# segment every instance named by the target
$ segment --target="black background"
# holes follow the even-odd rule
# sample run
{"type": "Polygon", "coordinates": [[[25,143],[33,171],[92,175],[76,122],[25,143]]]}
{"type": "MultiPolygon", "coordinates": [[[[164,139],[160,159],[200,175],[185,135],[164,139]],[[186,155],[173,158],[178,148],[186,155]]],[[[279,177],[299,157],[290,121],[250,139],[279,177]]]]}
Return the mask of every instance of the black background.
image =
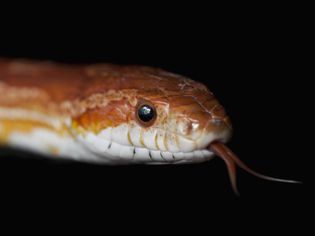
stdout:
{"type": "Polygon", "coordinates": [[[236,219],[242,214],[249,216],[247,220],[257,221],[268,226],[280,219],[286,219],[287,225],[310,208],[304,204],[308,196],[305,190],[307,183],[305,166],[310,157],[307,153],[309,139],[305,134],[311,130],[311,120],[307,110],[306,101],[311,99],[306,84],[309,79],[304,73],[307,65],[305,43],[308,36],[294,13],[283,15],[277,11],[259,13],[254,11],[249,14],[214,14],[215,10],[208,8],[203,11],[182,11],[180,7],[176,11],[164,9],[158,13],[147,11],[140,15],[123,11],[106,17],[108,11],[86,14],[70,9],[61,20],[58,13],[47,16],[45,11],[33,20],[27,15],[15,21],[13,16],[6,18],[0,39],[0,57],[46,59],[69,63],[83,63],[106,62],[122,64],[140,64],[158,67],[190,77],[207,85],[225,107],[231,118],[234,126],[234,134],[228,145],[252,168],[268,175],[304,181],[303,185],[284,184],[260,180],[240,170],[237,175],[241,197],[235,196],[231,189],[224,163],[218,157],[208,163],[179,166],[133,166],[113,167],[67,162],[55,162],[15,151],[0,149],[0,181],[2,196],[20,205],[37,205],[38,201],[44,208],[56,203],[70,206],[78,212],[85,208],[104,209],[105,216],[109,207],[132,210],[112,216],[118,219],[130,216],[144,208],[144,213],[138,221],[143,221],[154,212],[162,211],[161,223],[171,222],[176,219],[186,223],[195,218],[207,222],[212,217],[222,222],[227,218],[236,219]],[[265,214],[269,216],[259,218],[265,214]]]}

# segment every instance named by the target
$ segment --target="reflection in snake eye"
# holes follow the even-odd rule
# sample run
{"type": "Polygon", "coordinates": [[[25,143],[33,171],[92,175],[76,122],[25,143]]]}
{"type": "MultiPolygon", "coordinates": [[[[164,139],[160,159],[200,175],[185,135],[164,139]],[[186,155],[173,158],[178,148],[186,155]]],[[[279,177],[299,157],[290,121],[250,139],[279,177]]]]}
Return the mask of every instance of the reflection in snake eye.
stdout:
{"type": "Polygon", "coordinates": [[[152,102],[145,99],[140,98],[138,101],[138,103],[135,108],[135,117],[138,124],[143,127],[149,127],[153,125],[157,117],[157,114],[155,106],[152,102]]]}
{"type": "Polygon", "coordinates": [[[138,118],[143,122],[149,122],[153,119],[155,118],[155,112],[154,108],[148,105],[145,104],[141,106],[138,109],[138,118]]]}

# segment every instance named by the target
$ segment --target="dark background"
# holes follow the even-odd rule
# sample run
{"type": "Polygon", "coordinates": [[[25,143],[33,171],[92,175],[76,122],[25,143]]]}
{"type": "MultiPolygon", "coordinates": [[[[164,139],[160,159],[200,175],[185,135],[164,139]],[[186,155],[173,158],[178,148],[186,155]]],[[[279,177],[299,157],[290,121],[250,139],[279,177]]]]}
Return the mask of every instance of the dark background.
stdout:
{"type": "MultiPolygon", "coordinates": [[[[305,181],[303,185],[284,184],[261,180],[239,170],[238,181],[241,197],[235,196],[231,189],[224,163],[218,157],[208,163],[179,166],[129,166],[117,167],[99,166],[69,162],[55,162],[30,154],[1,149],[0,160],[0,183],[2,190],[2,196],[22,205],[40,201],[45,208],[53,202],[69,204],[77,210],[86,207],[107,209],[110,205],[117,208],[132,208],[131,215],[143,207],[149,212],[159,210],[158,204],[162,204],[163,222],[174,221],[172,212],[177,212],[187,221],[193,218],[207,222],[210,216],[224,221],[226,217],[237,218],[241,213],[255,218],[262,214],[268,214],[267,223],[286,217],[293,222],[297,215],[308,210],[305,203],[308,196],[305,189],[308,184],[306,164],[310,157],[307,152],[309,139],[304,133],[311,130],[311,121],[306,103],[310,98],[310,87],[306,85],[310,77],[304,73],[307,65],[305,44],[308,36],[295,14],[279,15],[277,11],[259,14],[255,11],[246,15],[213,14],[215,10],[197,12],[176,10],[176,14],[165,9],[159,13],[148,12],[140,16],[118,12],[114,19],[101,12],[86,15],[73,10],[61,20],[55,15],[45,16],[46,12],[42,12],[34,21],[27,16],[17,21],[3,24],[0,40],[0,57],[46,59],[69,63],[85,63],[106,62],[122,64],[140,64],[158,67],[190,77],[207,85],[225,107],[232,120],[235,131],[229,145],[242,160],[254,169],[272,176],[305,181]],[[188,214],[188,210],[193,210],[193,214],[188,214]],[[207,217],[200,217],[202,212],[207,217]]],[[[116,218],[125,217],[117,214],[116,218]]]]}

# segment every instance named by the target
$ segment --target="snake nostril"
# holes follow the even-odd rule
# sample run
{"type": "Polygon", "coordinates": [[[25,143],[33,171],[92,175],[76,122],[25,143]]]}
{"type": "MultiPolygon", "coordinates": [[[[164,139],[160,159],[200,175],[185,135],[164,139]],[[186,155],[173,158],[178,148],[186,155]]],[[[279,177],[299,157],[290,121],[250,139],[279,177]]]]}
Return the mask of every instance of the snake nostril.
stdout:
{"type": "Polygon", "coordinates": [[[233,129],[232,124],[230,118],[226,115],[222,120],[227,127],[231,130],[233,129]]]}
{"type": "Polygon", "coordinates": [[[222,119],[218,118],[213,118],[212,120],[211,118],[211,123],[216,126],[218,126],[222,125],[223,122],[222,119]]]}

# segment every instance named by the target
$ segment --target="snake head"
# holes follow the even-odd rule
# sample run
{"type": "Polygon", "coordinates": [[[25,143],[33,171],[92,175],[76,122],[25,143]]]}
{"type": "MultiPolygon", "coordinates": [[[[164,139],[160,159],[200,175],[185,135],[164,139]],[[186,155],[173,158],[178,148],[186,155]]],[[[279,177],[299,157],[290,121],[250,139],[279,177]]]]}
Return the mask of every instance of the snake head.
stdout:
{"type": "MultiPolygon", "coordinates": [[[[168,82],[173,84],[158,87],[147,91],[142,90],[139,94],[138,104],[147,104],[155,110],[156,114],[156,118],[148,126],[141,124],[144,122],[137,122],[144,129],[142,137],[142,144],[152,150],[154,155],[154,150],[161,151],[166,160],[177,163],[178,159],[182,163],[200,162],[210,159],[213,154],[206,148],[214,141],[227,142],[231,136],[232,130],[231,123],[224,109],[213,95],[204,85],[186,78],[177,77],[168,82]]],[[[141,117],[134,116],[136,121],[141,119],[141,117]]],[[[137,106],[136,107],[135,112],[137,112],[137,106]]]]}
{"type": "Polygon", "coordinates": [[[161,164],[202,162],[208,160],[213,156],[213,152],[206,148],[214,141],[227,142],[232,132],[231,123],[224,109],[210,91],[202,84],[184,77],[157,69],[146,67],[130,66],[132,67],[111,66],[110,65],[87,68],[87,73],[90,77],[90,83],[95,83],[95,87],[89,86],[89,91],[82,91],[82,98],[71,105],[81,112],[73,116],[72,127],[80,141],[92,151],[113,163],[117,162],[161,164]],[[110,84],[110,88],[101,82],[106,76],[106,83],[110,84]],[[110,73],[111,69],[114,73],[110,73]]]}

